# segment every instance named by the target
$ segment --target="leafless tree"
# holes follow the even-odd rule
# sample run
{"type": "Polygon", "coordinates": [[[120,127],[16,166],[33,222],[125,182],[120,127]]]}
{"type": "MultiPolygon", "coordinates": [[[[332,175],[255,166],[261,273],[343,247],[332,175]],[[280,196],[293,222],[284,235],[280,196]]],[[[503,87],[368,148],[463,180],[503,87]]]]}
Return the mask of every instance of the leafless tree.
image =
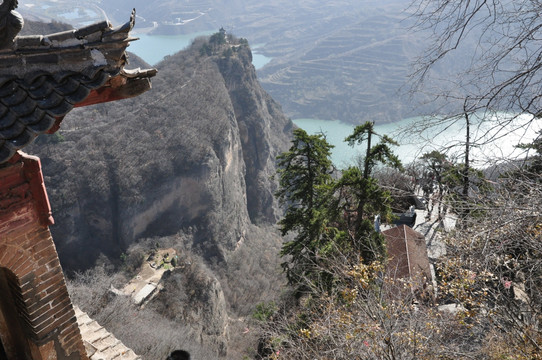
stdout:
{"type": "Polygon", "coordinates": [[[485,337],[480,330],[463,322],[453,313],[439,312],[432,302],[431,290],[425,291],[420,278],[398,279],[388,273],[383,264],[375,263],[366,266],[352,258],[338,256],[327,264],[332,273],[341,281],[334,294],[323,293],[314,288],[313,294],[302,298],[297,305],[290,301],[277,308],[267,321],[260,321],[261,340],[258,359],[424,359],[447,358],[470,359],[480,355],[479,341],[485,337]]]}
{"type": "Polygon", "coordinates": [[[438,292],[435,299],[431,290],[424,292],[416,280],[398,279],[384,275],[382,264],[374,263],[365,266],[352,257],[338,255],[326,263],[326,271],[332,272],[337,285],[333,294],[315,288],[310,296],[303,297],[299,302],[287,301],[260,323],[261,340],[258,359],[451,359],[541,359],[542,349],[542,296],[542,216],[539,205],[542,200],[538,177],[534,179],[519,172],[510,172],[495,183],[492,195],[471,200],[476,202],[476,208],[465,215],[463,229],[442,235],[449,252],[436,263],[438,292]],[[447,304],[453,311],[443,310],[441,304],[447,304]]]}
{"type": "Polygon", "coordinates": [[[542,290],[542,248],[541,243],[542,215],[539,205],[542,200],[542,194],[539,181],[518,172],[510,172],[508,177],[502,178],[495,187],[492,195],[478,200],[478,214],[465,220],[468,224],[448,238],[448,254],[438,267],[443,275],[441,285],[446,285],[442,290],[451,295],[455,302],[462,303],[473,314],[478,313],[489,318],[491,323],[490,328],[494,338],[506,339],[507,346],[502,348],[503,352],[514,354],[520,358],[539,358],[542,348],[542,331],[540,327],[542,298],[540,294],[542,290]],[[453,285],[454,282],[462,283],[460,287],[453,285]]]}
{"type": "MultiPolygon", "coordinates": [[[[415,89],[419,89],[431,75],[434,69],[445,65],[449,67],[446,72],[446,78],[440,78],[432,92],[436,98],[444,98],[446,103],[456,102],[456,114],[493,110],[532,114],[538,116],[542,110],[541,92],[542,82],[542,45],[540,41],[542,34],[542,20],[539,16],[542,10],[542,2],[538,0],[460,0],[456,1],[440,0],[413,0],[410,7],[416,22],[415,28],[432,31],[432,39],[428,48],[417,60],[412,75],[412,83],[415,89]],[[453,65],[444,62],[445,58],[454,55],[453,65]],[[467,107],[461,108],[466,97],[470,100],[467,107]]],[[[508,118],[497,122],[494,126],[506,126],[516,119],[508,118]]],[[[524,118],[529,122],[534,118],[524,118]]]]}

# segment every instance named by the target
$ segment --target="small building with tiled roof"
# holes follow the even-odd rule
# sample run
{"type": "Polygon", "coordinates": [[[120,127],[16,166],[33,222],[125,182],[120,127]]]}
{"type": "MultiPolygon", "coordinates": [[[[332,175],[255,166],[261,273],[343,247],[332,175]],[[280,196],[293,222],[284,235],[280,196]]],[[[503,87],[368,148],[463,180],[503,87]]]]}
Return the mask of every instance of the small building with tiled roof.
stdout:
{"type": "Polygon", "coordinates": [[[50,360],[137,359],[136,355],[83,315],[76,313],[69,297],[55,246],[48,227],[54,223],[43,179],[40,159],[19,151],[40,135],[55,132],[66,114],[73,108],[136,96],[151,88],[150,79],[157,71],[153,69],[128,71],[124,69],[127,60],[125,49],[133,39],[128,35],[134,25],[135,11],[127,24],[114,28],[106,21],[78,29],[50,35],[15,37],[23,24],[22,18],[15,11],[17,0],[4,0],[0,6],[0,360],[17,359],[50,360]],[[96,342],[91,338],[82,339],[81,331],[95,328],[98,332],[84,332],[100,339],[96,342]]]}
{"type": "Polygon", "coordinates": [[[424,279],[431,284],[431,271],[424,234],[422,234],[405,225],[401,225],[381,232],[385,238],[388,254],[388,258],[387,275],[395,279],[406,278],[417,282],[424,279]]]}

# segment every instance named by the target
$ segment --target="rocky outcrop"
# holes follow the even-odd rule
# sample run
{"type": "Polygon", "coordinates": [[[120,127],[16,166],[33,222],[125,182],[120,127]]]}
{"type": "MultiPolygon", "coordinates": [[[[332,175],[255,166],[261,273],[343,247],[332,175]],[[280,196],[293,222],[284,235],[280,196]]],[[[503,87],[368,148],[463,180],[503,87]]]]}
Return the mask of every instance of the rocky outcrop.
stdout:
{"type": "Polygon", "coordinates": [[[40,137],[31,150],[41,157],[56,225],[51,228],[65,271],[84,270],[104,256],[117,262],[130,245],[141,239],[183,239],[168,244],[180,252],[188,252],[205,262],[205,271],[197,271],[188,266],[183,272],[175,271],[166,282],[166,292],[158,295],[152,302],[159,312],[171,319],[178,317],[172,308],[183,309],[182,321],[193,326],[193,334],[198,334],[202,344],[207,344],[221,356],[228,352],[228,310],[248,313],[251,304],[262,300],[275,285],[273,278],[278,278],[278,251],[281,241],[272,228],[280,213],[273,197],[275,185],[270,176],[275,173],[275,156],[287,149],[292,124],[282,113],[279,106],[259,86],[248,45],[231,40],[211,55],[203,54],[199,49],[208,39],[197,39],[192,47],[161,62],[151,91],[137,98],[91,108],[76,109],[64,119],[61,130],[56,137],[40,137]],[[162,306],[176,298],[172,307],[162,306]]]}
{"type": "Polygon", "coordinates": [[[254,69],[251,64],[252,60],[251,52],[244,49],[235,56],[219,58],[217,62],[230,96],[237,120],[243,153],[243,158],[246,165],[246,179],[247,205],[249,214],[253,222],[257,223],[261,221],[275,223],[278,217],[273,195],[276,189],[275,183],[271,178],[275,171],[275,159],[278,154],[277,149],[287,149],[288,135],[292,129],[292,123],[285,120],[280,108],[264,90],[259,86],[254,69]]]}
{"type": "Polygon", "coordinates": [[[237,47],[233,56],[200,56],[197,42],[191,48],[162,62],[151,92],[137,99],[75,112],[64,120],[60,141],[42,143],[38,151],[42,159],[57,225],[52,229],[62,261],[68,269],[81,269],[91,266],[100,253],[115,258],[132,243],[143,237],[172,235],[189,227],[195,230],[194,245],[206,259],[224,260],[248,230],[250,223],[273,224],[279,214],[273,196],[275,186],[271,176],[275,172],[274,157],[287,148],[291,122],[284,117],[279,107],[259,85],[251,59],[250,49],[246,45],[237,47]]]}
{"type": "Polygon", "coordinates": [[[187,264],[182,264],[178,270],[166,273],[162,280],[164,288],[148,306],[154,310],[177,322],[189,325],[191,332],[199,337],[200,343],[208,349],[216,353],[216,358],[226,356],[228,352],[228,318],[226,302],[220,283],[209,270],[200,264],[193,263],[187,264]]]}

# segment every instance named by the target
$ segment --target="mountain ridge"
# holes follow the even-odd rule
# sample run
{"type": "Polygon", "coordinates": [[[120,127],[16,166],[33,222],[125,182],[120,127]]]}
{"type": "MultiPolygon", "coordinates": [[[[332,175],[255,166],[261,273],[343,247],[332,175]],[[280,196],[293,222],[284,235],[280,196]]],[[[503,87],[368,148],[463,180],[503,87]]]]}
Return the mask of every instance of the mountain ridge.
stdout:
{"type": "MultiPolygon", "coordinates": [[[[188,285],[176,272],[164,285],[172,292],[191,291],[201,283],[205,287],[172,306],[183,310],[183,321],[193,321],[194,333],[199,333],[202,342],[221,357],[228,352],[228,314],[247,316],[256,303],[268,297],[283,280],[279,267],[278,254],[282,241],[274,225],[281,212],[273,195],[276,185],[271,176],[275,171],[275,157],[289,146],[291,121],[283,115],[280,107],[259,85],[252,61],[251,51],[246,42],[228,36],[228,42],[213,47],[210,55],[200,50],[209,44],[209,38],[197,38],[191,47],[161,62],[151,91],[137,98],[75,110],[68,115],[55,135],[41,137],[27,150],[40,156],[56,224],[51,229],[63,268],[70,275],[99,265],[122,267],[133,246],[141,248],[163,244],[174,247],[187,263],[199,263],[198,268],[186,267],[183,276],[194,276],[195,280],[188,285]],[[212,312],[201,317],[200,301],[204,308],[212,312]]],[[[155,301],[158,313],[178,317],[180,313],[167,311],[168,296],[155,301]]],[[[131,339],[123,339],[129,346],[131,339]]]]}
{"type": "MultiPolygon", "coordinates": [[[[261,3],[238,0],[225,3],[214,0],[204,1],[118,1],[99,4],[112,19],[119,23],[136,6],[138,15],[136,29],[153,34],[185,34],[223,27],[227,30],[247,38],[251,44],[258,44],[258,52],[273,60],[258,71],[261,84],[282,106],[289,117],[339,120],[355,124],[373,120],[378,124],[392,122],[414,116],[437,113],[440,105],[426,104],[433,94],[409,93],[406,84],[414,62],[432,37],[427,31],[410,31],[414,22],[406,0],[371,1],[333,0],[323,4],[314,0],[295,2],[283,0],[261,3]]],[[[442,80],[447,78],[456,63],[464,61],[465,56],[461,54],[450,61],[446,61],[431,73],[442,80]]],[[[438,86],[442,81],[436,81],[432,86],[438,86]]]]}

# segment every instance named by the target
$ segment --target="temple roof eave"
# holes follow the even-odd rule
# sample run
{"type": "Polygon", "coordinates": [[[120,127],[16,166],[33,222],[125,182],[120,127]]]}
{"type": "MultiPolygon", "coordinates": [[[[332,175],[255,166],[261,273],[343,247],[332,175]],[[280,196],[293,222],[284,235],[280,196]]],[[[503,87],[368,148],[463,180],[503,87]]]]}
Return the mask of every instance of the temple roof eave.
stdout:
{"type": "Polygon", "coordinates": [[[129,22],[115,28],[105,21],[76,30],[66,31],[54,34],[17,37],[12,48],[0,50],[0,164],[10,159],[15,152],[32,142],[39,134],[56,132],[63,117],[75,107],[85,106],[138,96],[151,88],[150,78],[156,75],[156,69],[144,69],[126,70],[127,56],[125,51],[130,42],[137,39],[129,35],[134,25],[135,11],[133,11],[129,22]]]}

